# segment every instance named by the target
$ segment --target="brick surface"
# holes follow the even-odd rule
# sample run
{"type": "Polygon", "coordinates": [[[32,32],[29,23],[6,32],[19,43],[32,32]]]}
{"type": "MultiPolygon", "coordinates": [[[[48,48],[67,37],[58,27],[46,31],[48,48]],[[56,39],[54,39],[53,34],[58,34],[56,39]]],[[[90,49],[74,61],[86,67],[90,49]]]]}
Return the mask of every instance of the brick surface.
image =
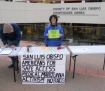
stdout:
{"type": "Polygon", "coordinates": [[[105,76],[105,71],[98,71],[98,74],[101,76],[105,76]]]}
{"type": "Polygon", "coordinates": [[[95,70],[87,69],[87,74],[96,75],[98,75],[97,70],[95,70]]]}
{"type": "Polygon", "coordinates": [[[0,56],[1,61],[2,60],[5,60],[8,56],[0,56]]]}
{"type": "Polygon", "coordinates": [[[8,57],[4,60],[10,60],[12,59],[8,57]]]}
{"type": "Polygon", "coordinates": [[[84,68],[76,68],[76,72],[79,73],[86,73],[86,69],[84,68]]]}

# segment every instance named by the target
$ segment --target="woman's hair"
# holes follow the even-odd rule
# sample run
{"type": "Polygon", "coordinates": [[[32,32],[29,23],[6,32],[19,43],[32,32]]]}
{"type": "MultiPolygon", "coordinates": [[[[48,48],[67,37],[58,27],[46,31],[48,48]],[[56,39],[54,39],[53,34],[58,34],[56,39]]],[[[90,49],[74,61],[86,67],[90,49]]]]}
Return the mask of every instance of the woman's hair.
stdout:
{"type": "Polygon", "coordinates": [[[56,20],[56,24],[58,20],[58,19],[57,15],[51,15],[49,18],[50,23],[51,23],[51,19],[54,17],[56,20]]]}

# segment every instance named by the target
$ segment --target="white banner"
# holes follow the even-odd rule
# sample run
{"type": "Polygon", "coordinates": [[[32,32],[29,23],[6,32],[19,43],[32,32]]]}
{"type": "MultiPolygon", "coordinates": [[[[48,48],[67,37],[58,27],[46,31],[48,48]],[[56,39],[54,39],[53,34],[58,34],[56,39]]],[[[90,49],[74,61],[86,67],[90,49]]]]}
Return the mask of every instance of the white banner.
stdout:
{"type": "Polygon", "coordinates": [[[22,83],[25,84],[64,84],[65,82],[65,71],[66,59],[66,55],[60,54],[45,54],[47,55],[43,54],[38,55],[36,54],[24,54],[23,56],[22,54],[21,61],[21,75],[22,83]]]}
{"type": "Polygon", "coordinates": [[[6,3],[8,2],[0,2],[0,23],[10,22],[14,23],[12,22],[21,23],[48,23],[49,21],[49,16],[53,14],[54,14],[58,15],[59,19],[58,23],[84,23],[101,24],[105,24],[105,3],[103,2],[99,3],[101,2],[93,3],[66,3],[60,4],[62,3],[54,4],[49,4],[33,3],[24,3],[10,2],[6,3]]]}

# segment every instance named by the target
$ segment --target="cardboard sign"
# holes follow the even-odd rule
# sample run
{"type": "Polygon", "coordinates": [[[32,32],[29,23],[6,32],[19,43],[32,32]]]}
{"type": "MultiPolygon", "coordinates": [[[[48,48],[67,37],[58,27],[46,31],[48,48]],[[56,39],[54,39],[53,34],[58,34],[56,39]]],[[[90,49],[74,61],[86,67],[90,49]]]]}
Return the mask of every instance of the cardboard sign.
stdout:
{"type": "Polygon", "coordinates": [[[60,54],[25,54],[20,58],[22,58],[21,63],[21,75],[22,83],[25,84],[64,84],[65,82],[65,69],[66,59],[66,55],[60,54]]]}
{"type": "Polygon", "coordinates": [[[48,32],[49,38],[59,38],[60,36],[59,30],[49,30],[48,32]]]}

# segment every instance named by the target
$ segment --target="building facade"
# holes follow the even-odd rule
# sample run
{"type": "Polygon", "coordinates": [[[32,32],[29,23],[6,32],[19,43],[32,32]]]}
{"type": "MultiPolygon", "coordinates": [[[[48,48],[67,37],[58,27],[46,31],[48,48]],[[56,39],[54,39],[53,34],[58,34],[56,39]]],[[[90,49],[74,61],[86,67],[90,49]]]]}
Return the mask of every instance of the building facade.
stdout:
{"type": "Polygon", "coordinates": [[[71,9],[69,12],[63,11],[65,9],[63,8],[55,8],[58,7],[54,3],[51,9],[48,5],[49,4],[43,4],[43,7],[46,7],[44,8],[40,8],[42,5],[42,4],[36,3],[34,4],[36,5],[29,3],[31,4],[22,3],[10,2],[8,3],[0,2],[1,7],[0,12],[0,25],[1,27],[3,23],[9,22],[11,23],[16,22],[19,26],[22,32],[23,32],[23,36],[22,39],[27,40],[33,41],[39,39],[37,38],[43,37],[43,34],[45,26],[49,23],[48,19],[51,14],[55,12],[58,14],[59,18],[59,22],[62,26],[65,34],[65,39],[74,38],[72,39],[77,40],[81,39],[95,41],[93,40],[104,41],[105,37],[105,31],[104,33],[105,27],[105,23],[104,18],[105,12],[104,8],[105,4],[104,2],[103,4],[102,0],[85,0],[86,2],[90,2],[89,4],[87,3],[82,3],[82,0],[72,1],[74,0],[67,2],[66,0],[66,3],[70,3],[68,2],[74,3],[67,6],[68,5],[63,4],[60,6],[61,4],[59,4],[59,7],[66,7],[64,8],[67,9],[71,9]],[[96,3],[94,2],[102,2],[102,3],[96,3]],[[5,3],[7,7],[3,7],[5,6],[5,3]],[[38,8],[39,6],[39,11],[38,12],[38,8]],[[79,7],[75,7],[77,5],[79,7]],[[67,7],[70,6],[72,7],[67,7]],[[76,3],[76,5],[74,4],[76,3]],[[37,10],[36,8],[37,6],[37,10]],[[59,9],[59,13],[58,11],[59,9]],[[18,7],[19,6],[21,7],[18,7]],[[85,13],[82,13],[83,12],[85,13]]]}

